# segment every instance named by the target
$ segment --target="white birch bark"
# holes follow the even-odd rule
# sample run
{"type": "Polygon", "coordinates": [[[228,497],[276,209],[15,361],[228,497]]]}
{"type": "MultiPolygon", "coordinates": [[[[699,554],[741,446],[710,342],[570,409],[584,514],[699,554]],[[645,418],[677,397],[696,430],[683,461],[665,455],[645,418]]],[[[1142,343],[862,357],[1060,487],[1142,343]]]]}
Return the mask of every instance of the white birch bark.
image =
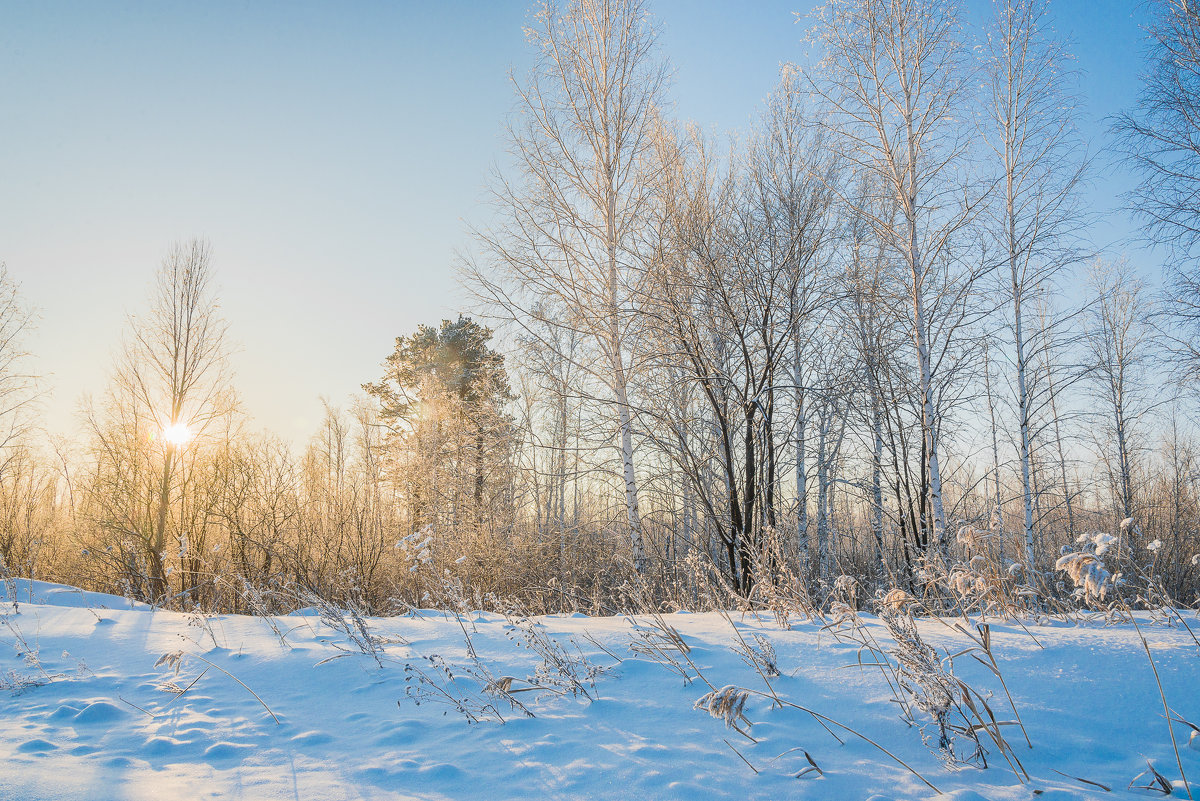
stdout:
{"type": "Polygon", "coordinates": [[[515,81],[520,111],[510,126],[517,180],[499,178],[493,193],[502,216],[496,230],[478,232],[492,269],[468,266],[468,280],[478,296],[501,317],[550,348],[554,345],[541,329],[564,329],[582,335],[590,345],[589,353],[563,356],[605,392],[591,400],[608,409],[616,423],[615,441],[621,464],[625,514],[634,566],[641,573],[645,560],[635,452],[636,408],[631,400],[638,320],[635,307],[646,268],[643,247],[653,201],[652,178],[646,162],[652,149],[665,66],[656,56],[655,34],[642,0],[546,0],[537,6],[528,35],[540,59],[526,82],[515,81]]]}
{"type": "Polygon", "coordinates": [[[935,365],[932,357],[930,300],[941,293],[962,293],[979,274],[948,275],[948,252],[957,233],[978,215],[979,198],[967,191],[960,170],[968,143],[956,118],[965,113],[966,82],[957,9],[943,0],[831,0],[820,12],[814,35],[825,54],[814,87],[826,102],[830,113],[821,123],[840,144],[848,166],[874,178],[885,200],[877,210],[860,204],[857,208],[904,266],[904,290],[909,311],[909,332],[916,358],[918,399],[928,475],[927,497],[932,525],[929,546],[941,553],[947,543],[940,444],[941,410],[937,409],[935,365]]]}
{"type": "Polygon", "coordinates": [[[994,226],[1008,284],[1015,377],[1022,508],[1022,536],[1026,562],[1032,566],[1035,550],[1035,494],[1033,468],[1035,387],[1029,366],[1031,354],[1038,349],[1037,330],[1027,331],[1025,301],[1052,285],[1056,275],[1076,257],[1073,249],[1066,245],[1079,221],[1077,191],[1086,162],[1075,155],[1080,149],[1073,123],[1074,102],[1067,90],[1074,77],[1065,67],[1069,57],[1061,43],[1048,36],[1045,22],[1048,6],[1046,0],[1002,0],[990,29],[985,52],[985,76],[989,93],[988,124],[991,130],[987,137],[1000,169],[1002,203],[994,226]]]}
{"type": "Polygon", "coordinates": [[[806,400],[803,382],[804,378],[802,352],[799,335],[795,333],[793,344],[793,367],[792,376],[795,388],[797,410],[796,429],[796,471],[795,475],[797,512],[797,542],[802,559],[809,553],[808,529],[809,521],[808,512],[806,435],[808,426],[806,400]]]}

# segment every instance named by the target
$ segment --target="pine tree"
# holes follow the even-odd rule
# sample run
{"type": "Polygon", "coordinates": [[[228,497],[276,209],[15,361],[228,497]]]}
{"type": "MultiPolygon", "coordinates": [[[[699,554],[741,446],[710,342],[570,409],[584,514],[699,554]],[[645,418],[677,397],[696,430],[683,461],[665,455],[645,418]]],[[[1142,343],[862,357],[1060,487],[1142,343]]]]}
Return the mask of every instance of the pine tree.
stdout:
{"type": "Polygon", "coordinates": [[[489,478],[496,475],[491,468],[504,462],[508,449],[506,403],[512,399],[503,357],[489,346],[493,331],[462,315],[455,321],[443,320],[439,327],[421,325],[414,334],[398,337],[393,353],[384,361],[384,375],[381,382],[362,385],[380,404],[380,421],[388,427],[392,442],[404,456],[408,475],[399,476],[408,487],[413,528],[445,520],[482,522],[487,504],[489,478]]]}

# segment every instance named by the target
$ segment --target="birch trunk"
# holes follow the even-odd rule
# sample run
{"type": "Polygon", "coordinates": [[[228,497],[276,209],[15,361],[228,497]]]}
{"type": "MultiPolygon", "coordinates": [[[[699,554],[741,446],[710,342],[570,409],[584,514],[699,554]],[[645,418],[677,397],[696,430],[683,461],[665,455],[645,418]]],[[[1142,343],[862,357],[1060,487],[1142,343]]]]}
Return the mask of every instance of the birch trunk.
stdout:
{"type": "Polygon", "coordinates": [[[796,487],[797,509],[797,542],[802,558],[807,556],[809,548],[808,535],[808,507],[806,459],[806,439],[807,421],[805,397],[803,386],[802,353],[799,341],[793,343],[793,382],[796,388],[797,417],[796,426],[796,487]]]}

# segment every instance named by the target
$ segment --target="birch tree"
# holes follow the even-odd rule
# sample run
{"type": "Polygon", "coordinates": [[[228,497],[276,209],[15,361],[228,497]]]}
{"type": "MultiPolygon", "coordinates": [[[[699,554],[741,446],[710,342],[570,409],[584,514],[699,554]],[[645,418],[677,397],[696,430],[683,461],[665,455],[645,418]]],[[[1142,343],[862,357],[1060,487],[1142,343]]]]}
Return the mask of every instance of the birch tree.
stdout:
{"type": "Polygon", "coordinates": [[[760,187],[768,188],[775,243],[788,249],[796,279],[790,283],[789,301],[792,320],[790,374],[795,415],[793,435],[797,541],[802,554],[808,551],[808,430],[810,426],[810,370],[818,309],[829,293],[824,289],[829,243],[838,228],[833,199],[841,171],[825,137],[807,116],[813,114],[801,74],[794,66],[784,65],[780,84],[769,98],[759,142],[753,152],[753,169],[760,187]]]}
{"type": "Polygon", "coordinates": [[[1057,276],[1079,257],[1069,241],[1082,220],[1077,198],[1085,163],[1073,154],[1083,150],[1073,123],[1074,99],[1062,88],[1072,80],[1066,48],[1047,28],[1047,0],[998,0],[985,48],[986,138],[1000,179],[989,227],[1001,255],[1015,368],[1019,458],[1023,514],[1022,527],[1026,564],[1034,564],[1034,491],[1031,470],[1033,443],[1030,353],[1044,346],[1039,337],[1046,329],[1031,324],[1029,306],[1034,296],[1051,289],[1057,276]]]}
{"type": "Polygon", "coordinates": [[[803,137],[795,128],[788,137],[770,119],[745,158],[723,168],[696,131],[681,142],[676,136],[662,136],[659,149],[662,202],[657,239],[659,251],[646,310],[663,345],[662,357],[680,371],[705,409],[703,419],[662,412],[680,447],[671,455],[691,482],[707,518],[720,540],[723,564],[736,590],[748,595],[762,576],[757,570],[765,555],[763,531],[778,527],[779,441],[778,421],[791,351],[791,340],[818,304],[814,273],[831,230],[829,181],[832,163],[820,137],[803,137]],[[718,483],[703,480],[712,465],[717,467],[718,483]]]}
{"type": "Polygon", "coordinates": [[[493,191],[500,222],[494,229],[479,234],[492,270],[469,269],[476,292],[503,317],[537,337],[545,326],[570,328],[584,336],[601,356],[599,369],[588,361],[579,361],[607,391],[600,400],[615,410],[627,522],[635,567],[641,572],[645,561],[634,446],[634,408],[630,394],[638,322],[634,309],[645,267],[640,251],[652,196],[645,166],[666,74],[665,64],[657,58],[654,30],[642,0],[548,0],[538,5],[526,37],[537,53],[537,63],[526,81],[514,80],[518,104],[509,129],[515,176],[500,176],[493,191]],[[547,319],[541,312],[552,308],[556,316],[547,319]]]}
{"type": "Polygon", "coordinates": [[[1095,295],[1085,336],[1095,397],[1103,410],[1100,414],[1101,430],[1107,434],[1107,442],[1101,441],[1100,457],[1107,469],[1117,511],[1122,519],[1132,518],[1136,510],[1135,474],[1137,453],[1143,449],[1141,424],[1152,406],[1145,383],[1150,359],[1151,333],[1144,287],[1131,272],[1127,262],[1106,262],[1099,260],[1092,267],[1091,284],[1095,295]]]}
{"type": "MultiPolygon", "coordinates": [[[[848,406],[857,399],[848,389],[854,386],[855,379],[846,348],[842,343],[845,338],[830,326],[823,333],[821,361],[818,374],[829,389],[817,395],[813,417],[815,432],[815,463],[817,476],[816,531],[819,570],[822,579],[831,580],[835,577],[837,545],[831,510],[836,467],[841,455],[842,445],[846,435],[849,413],[848,406]]],[[[842,319],[834,318],[830,323],[843,323],[842,319]]]]}
{"type": "MultiPolygon", "coordinates": [[[[17,283],[10,274],[5,264],[0,263],[0,452],[6,452],[8,447],[17,443],[28,430],[30,421],[28,412],[37,397],[37,377],[29,370],[29,356],[24,343],[34,324],[34,311],[22,301],[17,283]]],[[[7,460],[0,456],[0,479],[4,476],[7,460]]]]}
{"type": "MultiPolygon", "coordinates": [[[[887,415],[882,389],[884,371],[888,369],[887,353],[899,344],[894,341],[896,329],[895,311],[891,309],[881,285],[885,278],[885,254],[882,242],[876,238],[864,215],[854,212],[846,222],[846,235],[849,252],[843,280],[846,286],[845,312],[849,343],[857,359],[868,401],[861,413],[868,433],[865,444],[871,455],[871,476],[869,485],[870,523],[875,540],[876,561],[880,576],[885,576],[887,567],[884,552],[884,428],[887,415]]],[[[864,185],[860,202],[869,202],[870,193],[864,185]]]]}
{"type": "Polygon", "coordinates": [[[50,539],[48,535],[56,515],[63,504],[58,497],[59,481],[55,468],[40,458],[30,436],[38,396],[38,378],[30,369],[30,355],[25,347],[25,340],[34,325],[35,312],[22,300],[18,284],[9,273],[5,265],[0,262],[0,576],[7,575],[7,571],[21,570],[31,577],[35,576],[39,553],[50,539]]]}
{"type": "Polygon", "coordinates": [[[1142,179],[1129,196],[1130,208],[1147,223],[1146,235],[1152,242],[1164,246],[1168,252],[1165,313],[1168,337],[1176,359],[1174,366],[1177,376],[1192,384],[1200,383],[1200,182],[1200,8],[1194,0],[1157,0],[1147,3],[1152,15],[1148,29],[1151,41],[1149,65],[1135,109],[1119,116],[1115,127],[1126,154],[1142,179]]]}
{"type": "Polygon", "coordinates": [[[931,510],[932,544],[941,549],[945,544],[946,518],[942,494],[942,471],[929,308],[936,294],[947,286],[968,287],[974,276],[949,275],[961,266],[953,260],[954,237],[977,215],[979,198],[969,195],[963,171],[968,139],[962,120],[968,92],[956,7],[942,0],[831,0],[819,10],[813,37],[824,53],[813,85],[830,110],[821,120],[841,144],[841,154],[851,172],[873,176],[872,184],[881,187],[880,203],[860,205],[878,235],[904,264],[903,289],[909,305],[909,330],[916,358],[924,458],[928,473],[927,498],[931,510]],[[891,209],[894,213],[872,212],[873,208],[891,209]]]}
{"type": "MultiPolygon", "coordinates": [[[[1045,363],[1044,371],[1046,378],[1046,400],[1049,419],[1052,426],[1063,496],[1063,503],[1067,518],[1067,530],[1070,540],[1074,539],[1075,525],[1074,500],[1068,476],[1068,461],[1064,441],[1062,426],[1064,414],[1060,411],[1059,393],[1063,389],[1062,382],[1057,379],[1060,369],[1057,357],[1057,349],[1045,314],[1039,314],[1039,321],[1043,333],[1044,345],[1040,354],[1045,363]]],[[[1076,370],[1074,375],[1078,378],[1084,375],[1083,371],[1076,370]]]]}
{"type": "MultiPolygon", "coordinates": [[[[1153,0],[1147,4],[1152,14],[1148,29],[1151,41],[1150,62],[1135,109],[1118,117],[1116,128],[1127,155],[1141,174],[1141,181],[1130,196],[1131,207],[1148,222],[1148,235],[1156,242],[1172,247],[1181,264],[1190,258],[1194,270],[1196,258],[1200,258],[1200,156],[1200,9],[1194,0],[1153,0]]],[[[1197,273],[1188,271],[1194,288],[1197,273]]]]}

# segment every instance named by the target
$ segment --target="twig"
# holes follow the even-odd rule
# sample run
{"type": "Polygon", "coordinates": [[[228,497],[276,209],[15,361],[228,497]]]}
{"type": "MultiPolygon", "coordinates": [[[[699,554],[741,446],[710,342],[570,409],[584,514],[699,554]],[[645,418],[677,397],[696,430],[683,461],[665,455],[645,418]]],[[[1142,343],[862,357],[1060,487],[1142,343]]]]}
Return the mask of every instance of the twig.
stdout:
{"type": "MultiPolygon", "coordinates": [[[[816,719],[824,721],[836,726],[858,737],[873,746],[910,772],[936,793],[941,794],[941,790],[934,785],[907,763],[875,741],[858,731],[842,723],[801,705],[784,700],[780,700],[781,705],[789,707],[805,712],[816,719]]],[[[747,692],[766,698],[772,698],[769,694],[756,690],[747,689],[747,692]]]]}
{"type": "Polygon", "coordinates": [[[245,689],[259,702],[275,721],[277,725],[281,725],[281,722],[275,714],[257,693],[233,674],[202,656],[197,654],[191,654],[191,656],[201,661],[218,670],[231,678],[245,689]]]}
{"type": "Polygon", "coordinates": [[[211,669],[206,667],[204,671],[200,674],[182,690],[175,695],[168,703],[163,706],[164,709],[172,704],[186,693],[211,669]]]}
{"type": "Polygon", "coordinates": [[[1107,792],[1111,792],[1111,788],[1101,783],[1075,776],[1070,775],[1052,768],[1052,771],[1064,777],[1069,778],[1082,783],[1100,788],[1107,792]]]}
{"type": "Polygon", "coordinates": [[[142,712],[152,719],[156,717],[154,714],[139,706],[129,701],[119,694],[117,696],[119,700],[132,707],[142,712]]]}
{"type": "Polygon", "coordinates": [[[1177,741],[1173,729],[1171,712],[1166,699],[1159,674],[1147,641],[1133,614],[1132,609],[1128,609],[1131,621],[1142,643],[1153,672],[1160,695],[1168,725],[1168,729],[1178,767],[1188,798],[1194,801],[1194,797],[1184,771],[1177,741]]]}
{"type": "Polygon", "coordinates": [[[722,739],[730,749],[752,770],[755,774],[759,774],[759,771],[726,739],[722,739]]]}

